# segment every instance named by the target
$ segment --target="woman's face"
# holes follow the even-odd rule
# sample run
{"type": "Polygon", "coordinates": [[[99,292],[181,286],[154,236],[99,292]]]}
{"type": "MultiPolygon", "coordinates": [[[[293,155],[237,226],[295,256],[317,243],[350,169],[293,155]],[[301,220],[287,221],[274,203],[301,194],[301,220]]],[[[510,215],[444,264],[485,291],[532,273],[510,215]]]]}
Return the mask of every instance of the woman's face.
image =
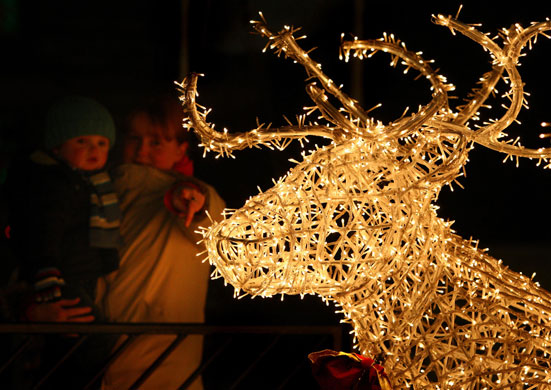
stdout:
{"type": "Polygon", "coordinates": [[[165,170],[171,170],[185,155],[188,146],[188,142],[180,143],[174,138],[168,139],[161,136],[162,132],[157,128],[159,125],[152,123],[146,114],[140,113],[133,117],[130,124],[130,129],[124,141],[123,154],[124,162],[152,166],[158,169],[165,170]]]}

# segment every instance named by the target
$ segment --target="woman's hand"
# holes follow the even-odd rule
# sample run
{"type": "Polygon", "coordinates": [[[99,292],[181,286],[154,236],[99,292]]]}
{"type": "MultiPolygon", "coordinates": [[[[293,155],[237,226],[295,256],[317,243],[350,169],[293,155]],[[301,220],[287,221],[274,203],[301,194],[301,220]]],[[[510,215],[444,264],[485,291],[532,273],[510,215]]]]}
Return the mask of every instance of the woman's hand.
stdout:
{"type": "Polygon", "coordinates": [[[181,182],[172,190],[172,203],[173,207],[185,220],[185,226],[188,227],[191,223],[195,214],[203,209],[205,202],[205,195],[194,184],[186,182],[181,182]]]}

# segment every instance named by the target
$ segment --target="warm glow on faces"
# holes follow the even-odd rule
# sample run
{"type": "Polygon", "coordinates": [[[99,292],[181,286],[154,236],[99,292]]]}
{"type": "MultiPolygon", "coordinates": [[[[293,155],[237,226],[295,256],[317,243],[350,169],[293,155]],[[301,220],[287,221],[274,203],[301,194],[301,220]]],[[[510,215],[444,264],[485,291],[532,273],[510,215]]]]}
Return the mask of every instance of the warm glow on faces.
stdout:
{"type": "Polygon", "coordinates": [[[130,126],[130,130],[124,142],[123,158],[125,162],[152,166],[158,169],[165,170],[171,170],[185,155],[188,146],[187,142],[179,143],[176,138],[168,139],[162,136],[158,125],[153,123],[145,113],[138,113],[131,121],[130,126]]]}
{"type": "Polygon", "coordinates": [[[102,169],[107,161],[110,143],[108,138],[100,135],[86,135],[69,139],[62,144],[55,152],[59,157],[68,163],[71,167],[86,171],[90,171],[102,169]]]}

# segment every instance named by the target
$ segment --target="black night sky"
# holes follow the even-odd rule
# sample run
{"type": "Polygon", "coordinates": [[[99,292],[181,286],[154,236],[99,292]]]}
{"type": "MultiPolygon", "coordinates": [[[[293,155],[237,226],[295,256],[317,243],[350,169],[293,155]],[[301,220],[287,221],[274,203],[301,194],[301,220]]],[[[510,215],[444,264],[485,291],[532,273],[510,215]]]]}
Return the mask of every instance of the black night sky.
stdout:
{"type": "MultiPolygon", "coordinates": [[[[464,98],[482,74],[490,69],[489,57],[473,42],[431,22],[431,15],[439,13],[456,15],[461,1],[280,0],[190,1],[58,1],[0,0],[1,90],[0,123],[4,154],[29,149],[36,144],[37,119],[50,100],[67,93],[79,93],[93,96],[104,103],[119,122],[140,96],[170,88],[189,71],[206,74],[199,83],[199,103],[214,108],[209,120],[232,131],[245,131],[255,126],[256,121],[284,125],[283,115],[293,119],[309,103],[305,90],[305,73],[301,67],[270,52],[262,53],[265,39],[251,33],[250,21],[261,11],[274,31],[286,24],[301,28],[308,37],[300,42],[303,48],[318,47],[310,56],[323,65],[325,73],[368,108],[382,101],[383,107],[372,112],[373,116],[385,122],[398,118],[406,106],[415,108],[431,99],[426,82],[390,69],[388,58],[381,55],[360,64],[338,61],[338,48],[341,33],[367,39],[380,38],[384,32],[392,33],[414,51],[423,51],[423,58],[436,60],[434,66],[456,86],[457,103],[464,98]],[[363,85],[352,85],[354,71],[363,74],[363,85]]],[[[521,161],[519,169],[511,161],[503,165],[504,156],[479,147],[472,151],[461,184],[466,188],[444,189],[439,202],[442,217],[456,221],[454,227],[463,236],[481,239],[481,245],[515,269],[528,274],[534,272],[545,287],[551,288],[551,276],[548,265],[551,260],[551,171],[536,167],[535,161],[521,161]]],[[[214,159],[211,155],[197,161],[197,175],[215,186],[231,207],[238,207],[260,187],[266,189],[291,166],[286,159],[301,152],[298,143],[283,153],[255,149],[236,153],[236,159],[214,159]]],[[[211,292],[211,319],[216,322],[336,322],[334,315],[313,297],[308,305],[292,298],[269,304],[260,299],[232,302],[232,289],[215,280],[211,292]]],[[[551,88],[551,41],[542,37],[520,66],[530,107],[521,114],[522,125],[512,129],[511,134],[522,134],[525,144],[549,146],[549,140],[539,140],[540,122],[551,121],[549,92],[551,88]]],[[[465,1],[459,19],[467,23],[481,23],[480,29],[493,35],[501,28],[517,22],[524,25],[551,17],[551,3],[544,1],[481,1],[465,1]]]]}
{"type": "MultiPolygon", "coordinates": [[[[304,89],[305,73],[299,66],[270,52],[262,53],[265,41],[253,33],[249,23],[261,10],[274,31],[286,24],[300,26],[307,38],[300,42],[304,48],[316,47],[311,56],[322,65],[325,73],[368,108],[382,102],[383,107],[373,112],[373,116],[385,122],[396,119],[407,106],[416,107],[427,102],[430,97],[426,83],[389,67],[387,58],[381,55],[367,61],[345,63],[337,58],[340,35],[379,39],[384,32],[391,33],[406,43],[409,49],[423,52],[424,58],[436,60],[434,66],[457,87],[456,94],[459,103],[489,67],[489,58],[478,46],[462,36],[454,36],[446,29],[431,23],[431,15],[439,13],[456,15],[460,2],[389,2],[318,0],[299,1],[283,0],[198,1],[34,2],[23,0],[2,0],[1,4],[2,88],[0,113],[3,147],[9,154],[13,144],[30,150],[37,142],[37,121],[50,100],[64,94],[79,93],[94,96],[108,106],[119,121],[141,96],[161,90],[171,89],[189,70],[205,74],[199,83],[200,103],[213,108],[210,120],[233,131],[244,131],[254,127],[257,119],[275,126],[285,124],[283,117],[294,118],[309,101],[304,89]],[[362,72],[362,85],[353,85],[353,72],[362,72]]],[[[465,189],[443,190],[439,203],[442,216],[456,221],[454,225],[460,234],[480,239],[482,244],[532,271],[542,268],[541,277],[547,278],[544,265],[549,259],[549,195],[551,186],[549,172],[529,161],[521,161],[519,169],[512,163],[502,164],[503,156],[480,147],[471,152],[466,178],[460,180],[465,189]]],[[[266,189],[291,166],[287,159],[301,152],[297,142],[283,153],[266,150],[249,150],[237,153],[235,159],[197,158],[197,174],[217,187],[230,207],[238,207],[260,187],[266,189]]],[[[548,107],[551,78],[548,74],[551,42],[542,38],[522,63],[521,71],[529,96],[530,109],[521,113],[522,126],[512,132],[522,134],[525,143],[543,145],[550,141],[537,139],[542,121],[551,121],[548,107]]],[[[494,34],[501,28],[517,22],[525,25],[551,15],[551,4],[525,1],[507,7],[500,1],[463,2],[459,20],[469,23],[482,23],[481,30],[494,34]]]]}

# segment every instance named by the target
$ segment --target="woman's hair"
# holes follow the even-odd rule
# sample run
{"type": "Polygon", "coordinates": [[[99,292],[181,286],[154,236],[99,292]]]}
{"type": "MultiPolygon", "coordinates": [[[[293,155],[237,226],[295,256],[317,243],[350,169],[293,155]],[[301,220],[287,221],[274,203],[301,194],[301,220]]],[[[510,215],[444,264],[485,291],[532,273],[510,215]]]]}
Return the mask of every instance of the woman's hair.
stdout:
{"type": "Polygon", "coordinates": [[[148,121],[152,124],[151,129],[152,134],[168,140],[176,139],[178,143],[191,142],[190,132],[182,126],[183,116],[183,109],[177,97],[170,94],[163,94],[148,99],[137,106],[130,114],[127,119],[127,133],[133,120],[142,115],[146,116],[148,121]]]}

